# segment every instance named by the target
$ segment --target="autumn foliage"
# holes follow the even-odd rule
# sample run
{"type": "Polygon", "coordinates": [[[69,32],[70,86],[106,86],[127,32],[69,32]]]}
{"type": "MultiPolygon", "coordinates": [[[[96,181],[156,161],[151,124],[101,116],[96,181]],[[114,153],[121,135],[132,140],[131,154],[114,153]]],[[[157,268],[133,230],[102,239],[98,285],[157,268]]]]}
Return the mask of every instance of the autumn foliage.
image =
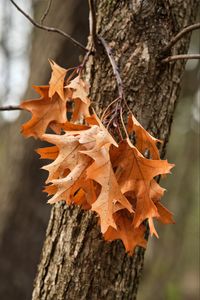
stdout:
{"type": "Polygon", "coordinates": [[[165,160],[161,160],[157,146],[161,141],[151,136],[130,112],[126,124],[123,128],[124,132],[120,137],[116,137],[108,131],[109,125],[109,114],[104,114],[106,121],[97,117],[96,113],[90,109],[91,100],[88,96],[89,90],[88,86],[81,76],[81,72],[70,72],[51,61],[52,74],[49,85],[33,87],[40,94],[40,98],[23,102],[20,107],[32,113],[31,119],[22,126],[22,132],[25,137],[36,137],[53,145],[36,150],[42,159],[53,160],[50,164],[43,167],[49,173],[46,183],[45,192],[51,197],[47,202],[52,204],[62,200],[69,204],[80,205],[83,209],[95,211],[98,217],[102,233],[106,241],[112,241],[118,239],[122,240],[127,252],[133,253],[136,246],[146,247],[145,233],[147,229],[147,219],[151,235],[158,236],[154,224],[155,219],[165,224],[174,222],[171,213],[159,202],[165,191],[155,180],[159,175],[168,174],[173,166],[165,160]],[[134,135],[134,143],[130,140],[134,135]]]}

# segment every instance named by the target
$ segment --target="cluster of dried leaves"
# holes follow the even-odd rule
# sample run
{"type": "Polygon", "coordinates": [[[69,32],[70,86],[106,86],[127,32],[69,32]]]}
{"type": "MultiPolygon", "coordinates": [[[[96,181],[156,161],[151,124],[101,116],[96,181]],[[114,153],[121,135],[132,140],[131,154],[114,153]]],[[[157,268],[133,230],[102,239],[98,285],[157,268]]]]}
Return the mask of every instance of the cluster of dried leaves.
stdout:
{"type": "Polygon", "coordinates": [[[49,159],[53,162],[43,167],[49,173],[45,190],[51,198],[48,202],[52,204],[62,200],[69,204],[80,205],[83,209],[95,211],[99,217],[102,234],[107,241],[119,239],[123,241],[126,251],[132,254],[136,246],[146,247],[145,230],[144,220],[148,220],[150,233],[158,236],[152,220],[156,219],[165,224],[173,222],[172,214],[161,204],[160,200],[164,193],[164,189],[154,180],[156,176],[169,173],[173,165],[164,160],[160,160],[157,144],[160,141],[150,135],[130,113],[128,118],[127,129],[128,134],[134,133],[135,139],[134,146],[128,136],[117,143],[99,119],[95,113],[91,114],[89,109],[90,103],[87,84],[78,76],[69,75],[67,70],[50,61],[52,73],[49,85],[33,87],[40,94],[40,98],[23,102],[20,107],[32,112],[32,118],[22,126],[22,132],[25,137],[33,136],[54,145],[36,150],[43,159],[49,159]],[[54,134],[46,133],[50,128],[54,134]],[[145,152],[149,152],[149,158],[145,157],[145,152]]]}

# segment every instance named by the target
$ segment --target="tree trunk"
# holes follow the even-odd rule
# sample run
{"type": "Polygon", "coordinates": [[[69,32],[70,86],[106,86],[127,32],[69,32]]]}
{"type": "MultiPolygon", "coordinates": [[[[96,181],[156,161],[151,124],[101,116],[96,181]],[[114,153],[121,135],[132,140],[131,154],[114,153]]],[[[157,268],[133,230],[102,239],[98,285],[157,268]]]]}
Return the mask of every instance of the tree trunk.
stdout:
{"type": "MultiPolygon", "coordinates": [[[[181,78],[184,70],[184,62],[180,61],[170,64],[161,64],[160,59],[161,51],[173,36],[184,27],[194,22],[199,0],[173,1],[118,1],[98,0],[97,5],[97,30],[99,35],[104,37],[112,49],[116,61],[119,67],[123,82],[127,101],[133,112],[142,125],[156,137],[164,141],[161,151],[162,156],[164,155],[165,147],[169,137],[170,129],[176,102],[179,94],[181,78]]],[[[44,245],[33,294],[33,300],[40,299],[55,299],[59,300],[68,299],[107,299],[136,299],[137,292],[143,264],[144,250],[139,247],[134,256],[128,256],[125,252],[121,242],[106,243],[101,237],[95,214],[90,212],[85,212],[76,207],[69,207],[62,202],[53,207],[44,245]]],[[[97,54],[91,57],[87,65],[87,78],[91,86],[91,97],[100,113],[113,100],[117,97],[117,90],[116,83],[110,63],[101,45],[99,44],[97,54]]],[[[188,35],[178,42],[172,53],[187,53],[189,42],[188,35]]]]}

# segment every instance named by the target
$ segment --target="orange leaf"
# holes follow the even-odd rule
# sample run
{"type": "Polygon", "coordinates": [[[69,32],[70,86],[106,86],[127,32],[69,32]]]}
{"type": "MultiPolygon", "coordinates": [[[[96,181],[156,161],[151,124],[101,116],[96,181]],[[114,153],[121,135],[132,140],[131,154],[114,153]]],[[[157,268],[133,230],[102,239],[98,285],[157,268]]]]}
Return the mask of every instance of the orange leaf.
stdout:
{"type": "Polygon", "coordinates": [[[133,220],[130,214],[126,211],[126,213],[123,209],[122,211],[117,212],[114,217],[115,221],[117,225],[117,229],[114,229],[114,228],[110,226],[106,232],[105,231],[104,236],[105,240],[114,241],[112,240],[120,239],[122,240],[126,250],[128,252],[133,255],[136,246],[140,246],[144,248],[146,248],[147,241],[144,237],[146,229],[144,225],[140,225],[137,229],[133,225],[133,220]]]}
{"type": "Polygon", "coordinates": [[[56,64],[53,60],[49,60],[52,70],[51,78],[49,84],[49,95],[50,99],[56,92],[59,95],[62,100],[65,100],[64,89],[64,80],[67,73],[67,70],[63,68],[56,64]]]}
{"type": "Polygon", "coordinates": [[[73,99],[74,103],[74,109],[72,117],[72,120],[73,122],[78,120],[82,118],[82,117],[86,117],[90,115],[89,111],[90,101],[88,97],[88,95],[89,89],[87,85],[80,77],[81,76],[78,76],[72,80],[65,88],[68,89],[72,89],[72,93],[71,98],[73,99]]]}
{"type": "Polygon", "coordinates": [[[109,144],[100,147],[99,152],[96,147],[94,150],[85,151],[83,152],[91,157],[94,161],[92,165],[87,169],[87,178],[92,179],[99,183],[102,186],[100,194],[97,199],[92,205],[92,210],[98,213],[100,217],[101,223],[101,229],[102,233],[105,233],[109,226],[116,228],[115,222],[113,218],[113,214],[117,211],[121,209],[126,208],[128,211],[133,212],[132,206],[126,198],[121,192],[120,188],[115,177],[110,160],[109,151],[109,144]]]}
{"type": "Polygon", "coordinates": [[[25,101],[21,103],[20,107],[29,111],[32,113],[32,118],[26,123],[22,127],[22,131],[23,135],[27,137],[34,136],[35,138],[40,137],[44,134],[47,128],[52,121],[55,121],[59,123],[65,123],[66,119],[66,103],[56,94],[51,98],[48,97],[49,87],[47,86],[34,86],[34,88],[41,96],[40,98],[32,100],[25,101]]]}
{"type": "Polygon", "coordinates": [[[59,151],[57,146],[50,146],[52,147],[48,147],[40,148],[35,150],[40,156],[41,159],[46,159],[55,160],[57,158],[59,151]]]}
{"type": "Polygon", "coordinates": [[[157,219],[164,224],[173,224],[176,222],[173,219],[173,214],[167,209],[159,202],[157,202],[156,205],[159,215],[159,217],[157,219]]]}
{"type": "Polygon", "coordinates": [[[73,99],[79,98],[80,100],[86,104],[90,101],[88,97],[89,89],[88,85],[79,77],[81,76],[78,76],[74,78],[65,88],[68,88],[73,89],[72,98],[73,99]]]}
{"type": "Polygon", "coordinates": [[[128,132],[129,134],[133,132],[135,132],[136,138],[136,142],[135,146],[143,155],[146,150],[149,150],[153,159],[159,159],[160,157],[159,152],[157,147],[157,143],[160,143],[163,142],[159,140],[150,135],[142,126],[131,113],[128,118],[128,122],[127,126],[128,132]]]}
{"type": "Polygon", "coordinates": [[[128,139],[119,144],[119,148],[113,151],[118,152],[118,154],[112,154],[115,159],[113,162],[113,166],[116,170],[115,172],[116,176],[121,188],[122,193],[125,193],[129,191],[134,191],[136,196],[136,209],[134,219],[134,223],[135,227],[139,227],[139,226],[145,219],[149,219],[151,223],[150,230],[151,228],[151,234],[156,234],[151,218],[155,217],[159,217],[157,209],[151,198],[156,198],[163,193],[163,189],[158,189],[157,185],[153,184],[154,191],[152,188],[152,181],[154,177],[160,174],[167,174],[173,166],[166,161],[160,160],[150,160],[143,157],[141,153],[131,143],[128,139]],[[155,185],[157,189],[155,190],[155,185]]]}

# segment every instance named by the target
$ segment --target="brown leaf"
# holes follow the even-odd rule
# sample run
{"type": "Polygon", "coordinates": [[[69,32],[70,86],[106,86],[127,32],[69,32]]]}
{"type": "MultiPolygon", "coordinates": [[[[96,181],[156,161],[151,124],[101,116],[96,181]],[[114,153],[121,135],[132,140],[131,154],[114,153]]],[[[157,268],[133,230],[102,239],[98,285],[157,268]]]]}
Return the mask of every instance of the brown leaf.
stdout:
{"type": "Polygon", "coordinates": [[[122,141],[119,145],[119,148],[115,148],[113,155],[114,161],[112,160],[113,167],[115,170],[116,178],[120,185],[122,193],[125,193],[130,191],[134,191],[136,198],[136,209],[134,219],[134,226],[137,227],[146,219],[149,219],[150,223],[151,234],[156,234],[156,232],[152,222],[152,217],[159,217],[156,205],[153,203],[153,199],[161,196],[163,192],[162,188],[158,188],[156,183],[151,184],[154,177],[160,174],[167,174],[173,166],[166,161],[162,160],[151,160],[144,157],[142,155],[131,143],[128,139],[126,141],[122,141]]]}
{"type": "Polygon", "coordinates": [[[128,252],[133,255],[136,246],[140,246],[144,248],[146,248],[147,242],[144,237],[146,229],[144,225],[140,225],[137,229],[133,225],[133,219],[131,215],[131,214],[126,211],[122,210],[122,211],[117,212],[114,217],[115,221],[117,225],[117,229],[114,229],[114,228],[110,226],[104,234],[104,236],[105,240],[112,241],[117,239],[121,239],[122,240],[126,250],[128,252]]]}
{"type": "Polygon", "coordinates": [[[51,78],[49,84],[49,97],[51,98],[56,93],[59,95],[62,100],[65,100],[64,89],[64,83],[65,77],[67,73],[67,70],[63,68],[56,64],[53,60],[49,60],[52,70],[51,78]]]}
{"type": "Polygon", "coordinates": [[[41,97],[37,99],[25,101],[21,103],[20,107],[27,110],[32,113],[32,118],[22,126],[22,134],[26,137],[32,136],[36,138],[41,138],[44,133],[51,122],[55,121],[59,123],[66,123],[66,103],[56,94],[51,98],[48,97],[49,87],[47,86],[34,86],[34,89],[39,93],[41,97]]]}
{"type": "Polygon", "coordinates": [[[157,219],[164,224],[174,224],[175,222],[173,218],[173,214],[167,209],[159,202],[156,203],[156,204],[159,215],[159,217],[157,219]]]}
{"type": "Polygon", "coordinates": [[[88,85],[79,77],[81,76],[78,76],[74,78],[65,88],[69,88],[73,90],[72,97],[72,99],[79,99],[86,104],[90,101],[88,97],[89,89],[88,85]]]}
{"type": "Polygon", "coordinates": [[[126,208],[128,211],[133,212],[132,206],[126,198],[121,192],[120,188],[115,177],[110,160],[109,151],[109,144],[101,146],[99,150],[97,147],[92,150],[82,152],[91,157],[94,161],[92,165],[87,169],[87,178],[92,179],[99,183],[101,186],[101,190],[100,194],[97,199],[92,206],[92,210],[98,213],[100,217],[101,225],[101,229],[102,233],[105,233],[109,226],[116,228],[115,222],[113,218],[113,214],[118,210],[126,208]]]}
{"type": "Polygon", "coordinates": [[[66,87],[65,86],[66,90],[72,89],[72,93],[70,97],[73,99],[74,103],[74,108],[72,117],[72,121],[74,122],[82,118],[82,117],[86,117],[90,116],[89,109],[90,104],[90,100],[88,97],[88,95],[89,89],[87,85],[80,77],[80,76],[75,77],[66,87]]]}
{"type": "Polygon", "coordinates": [[[40,156],[41,159],[46,159],[55,160],[57,158],[59,151],[57,146],[50,146],[52,147],[47,147],[36,149],[36,151],[40,156]]]}
{"type": "Polygon", "coordinates": [[[136,119],[132,114],[130,116],[129,114],[127,128],[129,134],[133,132],[135,132],[136,138],[136,143],[135,145],[138,150],[143,154],[144,154],[146,150],[149,150],[152,157],[152,159],[156,159],[156,160],[160,158],[159,152],[157,147],[157,143],[161,143],[162,141],[159,140],[150,135],[142,126],[136,119]]]}

